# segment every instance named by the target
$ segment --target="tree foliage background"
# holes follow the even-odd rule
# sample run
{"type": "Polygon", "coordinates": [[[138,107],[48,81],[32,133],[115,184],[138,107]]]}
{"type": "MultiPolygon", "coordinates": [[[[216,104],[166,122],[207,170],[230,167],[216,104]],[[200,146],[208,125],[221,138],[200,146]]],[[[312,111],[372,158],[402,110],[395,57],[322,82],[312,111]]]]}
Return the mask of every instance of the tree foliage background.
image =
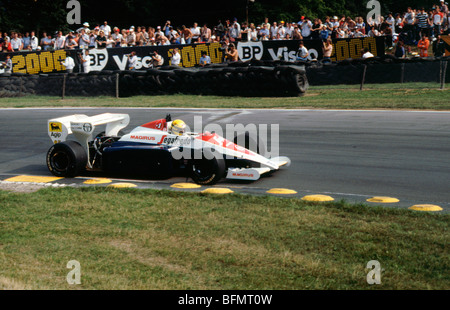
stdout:
{"type": "MultiPolygon", "coordinates": [[[[368,1],[326,0],[256,0],[252,2],[245,0],[229,0],[225,1],[197,0],[186,1],[167,0],[80,0],[82,22],[88,21],[92,27],[106,20],[112,25],[127,28],[131,26],[163,26],[166,20],[171,20],[172,24],[178,26],[184,24],[190,27],[194,21],[201,25],[206,22],[211,26],[216,25],[218,20],[223,20],[237,18],[241,21],[245,20],[248,12],[250,22],[261,23],[266,16],[271,21],[299,21],[301,16],[307,16],[311,18],[321,18],[332,15],[361,16],[365,17],[369,11],[366,7],[368,1]]],[[[66,16],[70,10],[66,8],[68,0],[0,0],[0,31],[4,32],[15,31],[27,31],[34,30],[39,31],[74,30],[81,25],[67,25],[66,16]]],[[[428,9],[440,2],[436,0],[380,0],[383,15],[389,12],[404,12],[408,6],[415,8],[424,7],[428,9]]]]}

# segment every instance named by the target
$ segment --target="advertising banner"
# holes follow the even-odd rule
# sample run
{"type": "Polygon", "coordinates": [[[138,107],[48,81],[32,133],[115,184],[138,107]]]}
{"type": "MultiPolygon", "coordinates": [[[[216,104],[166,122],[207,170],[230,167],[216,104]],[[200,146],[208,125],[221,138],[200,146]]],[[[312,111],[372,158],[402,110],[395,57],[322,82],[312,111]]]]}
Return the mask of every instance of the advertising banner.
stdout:
{"type": "MultiPolygon", "coordinates": [[[[244,61],[253,59],[262,60],[272,60],[295,61],[299,47],[299,40],[279,40],[277,41],[239,42],[237,46],[240,59],[244,61]]],[[[361,58],[361,50],[367,47],[374,56],[381,56],[385,54],[385,37],[379,37],[375,38],[367,37],[365,38],[339,39],[333,40],[333,52],[331,57],[332,61],[341,61],[350,58],[361,58]]],[[[304,46],[308,49],[309,55],[308,59],[311,59],[311,55],[315,55],[315,58],[319,60],[323,58],[323,53],[322,49],[323,45],[323,40],[304,40],[304,46]]]]}
{"type": "MultiPolygon", "coordinates": [[[[198,43],[200,44],[156,46],[130,47],[95,49],[89,50],[91,71],[114,70],[128,70],[128,54],[135,50],[138,60],[136,70],[145,70],[152,66],[151,54],[155,51],[164,58],[164,66],[171,65],[171,59],[174,48],[178,48],[181,56],[180,66],[187,68],[197,66],[203,50],[211,57],[211,63],[223,63],[225,52],[220,43],[198,43]]],[[[80,59],[82,50],[63,50],[10,53],[13,65],[12,73],[22,73],[33,74],[57,72],[61,72],[66,69],[61,63],[69,54],[75,61],[76,65],[75,72],[82,72],[80,59]]],[[[259,60],[273,60],[296,61],[300,41],[294,40],[280,40],[278,41],[238,42],[237,46],[240,60],[245,61],[254,59],[259,60]]],[[[384,55],[384,38],[367,38],[341,39],[333,40],[333,48],[332,61],[339,61],[349,58],[361,58],[361,49],[368,48],[374,56],[384,55]]],[[[315,55],[319,61],[323,54],[322,50],[323,42],[319,40],[305,40],[304,43],[310,55],[315,55]]],[[[0,61],[4,61],[7,53],[2,53],[0,57],[0,61]]]]}
{"type": "Polygon", "coordinates": [[[450,35],[443,35],[441,36],[443,43],[444,41],[444,47],[445,49],[444,56],[448,57],[449,55],[450,57],[450,35]]]}
{"type": "MultiPolygon", "coordinates": [[[[181,56],[181,61],[180,65],[183,67],[192,67],[198,64],[202,51],[206,51],[210,57],[212,63],[221,63],[223,60],[223,54],[220,43],[200,43],[202,44],[180,45],[154,46],[89,49],[90,60],[90,71],[115,70],[128,70],[128,59],[127,55],[135,51],[138,58],[136,70],[144,70],[150,68],[152,59],[150,54],[156,51],[164,58],[164,65],[171,65],[171,59],[174,48],[178,48],[181,56]]],[[[13,65],[13,73],[26,73],[31,74],[57,72],[65,71],[65,67],[61,64],[61,60],[64,60],[68,54],[75,60],[76,65],[75,72],[82,72],[80,58],[83,50],[77,49],[75,50],[65,50],[10,53],[13,65]]],[[[5,60],[6,54],[0,54],[0,61],[5,60]]]]}

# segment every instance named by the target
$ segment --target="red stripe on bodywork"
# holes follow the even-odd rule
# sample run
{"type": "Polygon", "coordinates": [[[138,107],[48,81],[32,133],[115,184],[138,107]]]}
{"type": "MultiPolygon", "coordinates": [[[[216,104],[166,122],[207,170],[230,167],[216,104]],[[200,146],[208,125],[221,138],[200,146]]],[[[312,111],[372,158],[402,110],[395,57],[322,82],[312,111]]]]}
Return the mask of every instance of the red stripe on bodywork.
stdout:
{"type": "Polygon", "coordinates": [[[162,144],[164,140],[167,136],[168,135],[163,135],[161,139],[158,143],[158,144],[162,144]]]}
{"type": "Polygon", "coordinates": [[[151,122],[147,123],[141,126],[142,127],[153,129],[161,130],[162,131],[166,131],[167,129],[167,123],[165,119],[161,119],[151,122]]]}
{"type": "Polygon", "coordinates": [[[202,134],[195,138],[197,139],[223,147],[227,149],[235,151],[249,155],[254,155],[254,153],[222,137],[215,133],[213,134],[202,134]]]}

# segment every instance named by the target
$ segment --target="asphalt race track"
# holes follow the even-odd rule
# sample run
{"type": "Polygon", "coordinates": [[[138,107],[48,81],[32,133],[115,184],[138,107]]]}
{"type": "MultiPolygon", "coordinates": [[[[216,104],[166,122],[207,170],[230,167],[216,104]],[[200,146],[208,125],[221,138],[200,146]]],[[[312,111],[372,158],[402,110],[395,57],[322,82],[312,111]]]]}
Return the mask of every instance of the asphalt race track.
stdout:
{"type": "MultiPolygon", "coordinates": [[[[280,155],[288,156],[293,161],[290,167],[252,183],[224,181],[215,186],[227,187],[246,193],[263,193],[270,188],[285,188],[297,191],[299,196],[314,194],[327,194],[338,200],[343,198],[349,201],[364,202],[372,196],[385,196],[398,198],[400,202],[388,206],[404,208],[419,204],[431,204],[441,206],[444,212],[450,212],[450,112],[394,111],[273,110],[141,109],[116,108],[100,109],[63,109],[53,108],[49,109],[0,109],[1,148],[0,153],[0,181],[18,175],[51,176],[45,164],[45,155],[51,144],[46,128],[48,119],[73,114],[93,115],[107,112],[130,114],[131,124],[123,131],[128,132],[138,125],[164,117],[168,112],[175,118],[183,119],[190,127],[194,129],[194,116],[202,116],[203,126],[213,122],[225,128],[225,124],[269,124],[280,124],[280,155]]],[[[185,178],[173,178],[165,181],[139,181],[140,187],[169,187],[172,183],[185,182],[185,178]]],[[[77,180],[64,180],[69,184],[77,180]]]]}

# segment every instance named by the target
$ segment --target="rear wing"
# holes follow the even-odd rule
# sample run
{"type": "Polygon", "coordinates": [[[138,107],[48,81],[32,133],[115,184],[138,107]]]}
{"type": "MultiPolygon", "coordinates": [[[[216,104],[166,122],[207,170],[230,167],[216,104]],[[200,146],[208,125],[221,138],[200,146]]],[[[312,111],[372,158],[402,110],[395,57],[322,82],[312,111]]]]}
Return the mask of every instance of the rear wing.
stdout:
{"type": "Polygon", "coordinates": [[[62,117],[48,120],[48,135],[54,144],[66,141],[68,135],[73,134],[78,141],[83,145],[85,141],[89,140],[97,126],[104,125],[106,124],[105,135],[108,136],[116,136],[120,130],[124,128],[129,124],[130,118],[128,114],[123,114],[105,113],[89,117],[85,115],[79,114],[62,117]]]}
{"type": "MultiPolygon", "coordinates": [[[[48,121],[48,135],[54,144],[66,141],[68,135],[73,134],[75,138],[81,145],[84,148],[89,159],[89,141],[92,140],[92,136],[97,126],[106,125],[105,134],[107,136],[117,136],[120,130],[124,128],[129,124],[130,118],[128,114],[123,114],[105,113],[89,117],[89,116],[78,114],[52,119],[48,121]]],[[[90,165],[90,161],[88,160],[88,165],[90,165]]]]}

